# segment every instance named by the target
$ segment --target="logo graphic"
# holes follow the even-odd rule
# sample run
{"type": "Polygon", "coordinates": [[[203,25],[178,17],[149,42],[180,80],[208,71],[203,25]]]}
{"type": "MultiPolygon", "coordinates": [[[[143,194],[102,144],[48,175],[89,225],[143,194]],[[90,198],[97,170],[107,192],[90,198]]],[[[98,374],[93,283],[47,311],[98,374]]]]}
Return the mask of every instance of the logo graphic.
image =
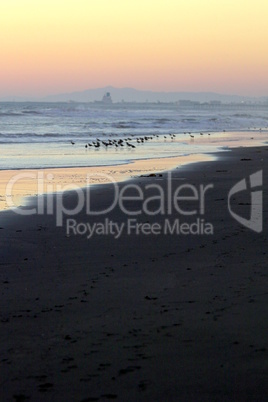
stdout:
{"type": "MultiPolygon", "coordinates": [[[[236,213],[231,209],[230,200],[233,195],[245,190],[247,190],[247,186],[246,179],[243,179],[233,186],[229,192],[228,197],[228,208],[231,215],[235,219],[244,226],[258,233],[262,232],[263,226],[263,221],[262,217],[263,205],[262,206],[263,198],[263,193],[261,190],[257,191],[251,191],[251,203],[250,218],[248,219],[242,217],[236,213]]],[[[250,175],[249,178],[250,189],[254,189],[254,188],[262,186],[263,180],[262,170],[250,175]]]]}

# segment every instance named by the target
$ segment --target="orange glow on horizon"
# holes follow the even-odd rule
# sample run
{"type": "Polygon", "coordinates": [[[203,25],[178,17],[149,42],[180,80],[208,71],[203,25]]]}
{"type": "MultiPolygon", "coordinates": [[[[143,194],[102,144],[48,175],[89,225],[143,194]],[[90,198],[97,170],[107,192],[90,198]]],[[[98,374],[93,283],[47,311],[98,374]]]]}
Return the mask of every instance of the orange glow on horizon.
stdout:
{"type": "Polygon", "coordinates": [[[9,0],[0,4],[0,35],[1,41],[0,96],[25,95],[44,95],[52,93],[80,90],[108,85],[134,87],[141,89],[176,91],[210,91],[251,95],[268,95],[268,54],[267,50],[268,36],[267,24],[268,4],[266,0],[235,0],[219,0],[215,2],[208,0],[172,0],[162,1],[100,0],[96,2],[84,0],[48,0],[41,5],[33,0],[9,0]]]}

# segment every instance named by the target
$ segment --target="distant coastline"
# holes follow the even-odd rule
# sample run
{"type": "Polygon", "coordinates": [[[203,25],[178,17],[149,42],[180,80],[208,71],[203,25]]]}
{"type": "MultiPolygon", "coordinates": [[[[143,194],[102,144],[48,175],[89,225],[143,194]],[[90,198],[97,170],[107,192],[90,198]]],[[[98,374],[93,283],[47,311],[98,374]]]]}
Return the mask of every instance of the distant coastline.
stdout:
{"type": "Polygon", "coordinates": [[[233,110],[234,106],[238,110],[248,109],[261,110],[267,110],[268,102],[241,102],[219,103],[215,101],[204,102],[183,100],[175,102],[146,102],[126,101],[106,103],[100,100],[88,101],[78,101],[70,99],[65,101],[24,100],[0,100],[0,113],[1,111],[1,105],[10,104],[34,104],[38,105],[53,104],[87,105],[90,107],[94,107],[106,109],[121,109],[128,108],[132,109],[139,108],[146,110],[147,109],[159,109],[157,108],[175,110],[173,109],[182,110],[227,110],[233,110]]]}
{"type": "Polygon", "coordinates": [[[114,103],[133,103],[137,102],[140,103],[176,103],[180,101],[186,101],[203,103],[216,102],[220,102],[224,104],[233,103],[238,104],[242,103],[251,104],[261,104],[268,105],[268,96],[256,97],[217,93],[213,92],[184,92],[180,91],[164,92],[158,92],[142,90],[138,90],[133,88],[119,88],[111,86],[107,86],[105,87],[58,94],[54,94],[42,97],[18,96],[15,95],[11,96],[0,97],[0,102],[73,102],[87,102],[102,101],[103,97],[106,93],[110,93],[114,103]]]}

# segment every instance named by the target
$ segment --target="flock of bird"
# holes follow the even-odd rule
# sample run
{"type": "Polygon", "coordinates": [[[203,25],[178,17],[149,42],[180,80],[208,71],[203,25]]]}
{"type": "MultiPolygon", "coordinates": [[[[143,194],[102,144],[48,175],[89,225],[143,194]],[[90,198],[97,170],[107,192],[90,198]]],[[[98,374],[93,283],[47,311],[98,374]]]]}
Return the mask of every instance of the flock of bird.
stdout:
{"type": "MultiPolygon", "coordinates": [[[[95,148],[99,148],[102,146],[106,148],[106,149],[110,147],[118,148],[125,147],[133,149],[136,148],[137,144],[142,144],[154,139],[155,138],[159,138],[159,134],[154,134],[150,136],[136,137],[133,134],[132,137],[131,137],[116,139],[109,139],[105,140],[97,138],[96,137],[96,141],[88,142],[85,146],[86,149],[91,147],[95,148]]],[[[176,136],[176,134],[168,134],[163,136],[163,137],[165,141],[168,139],[174,140],[176,136]]],[[[196,137],[190,132],[184,132],[185,135],[189,135],[192,140],[196,137]]],[[[71,145],[75,145],[75,141],[71,141],[71,145]]],[[[200,135],[202,136],[205,134],[201,132],[200,131],[200,135]]],[[[206,134],[210,135],[210,133],[206,134]]]]}
{"type": "MultiPolygon", "coordinates": [[[[110,147],[119,148],[125,147],[132,149],[136,148],[137,144],[142,144],[155,138],[159,138],[159,134],[154,134],[150,136],[136,137],[133,133],[130,137],[126,138],[101,140],[103,139],[96,138],[96,141],[88,142],[85,146],[86,149],[91,147],[95,148],[99,148],[103,145],[106,149],[110,147]]],[[[168,134],[163,136],[165,142],[168,138],[174,140],[177,134],[168,134]]],[[[184,135],[189,135],[192,141],[198,133],[194,134],[190,132],[184,132],[184,135]]],[[[209,136],[211,135],[209,132],[205,133],[200,131],[199,135],[204,136],[205,134],[209,136]]],[[[75,145],[75,143],[72,139],[70,144],[75,145]]],[[[261,132],[262,130],[260,127],[259,131],[261,132]]],[[[223,130],[224,133],[227,130],[223,130]]]]}
{"type": "MultiPolygon", "coordinates": [[[[109,139],[105,140],[97,138],[96,137],[96,141],[92,141],[85,144],[85,148],[99,148],[102,146],[106,148],[106,149],[110,147],[118,148],[125,147],[133,149],[136,148],[137,144],[142,144],[159,137],[159,135],[155,134],[154,134],[150,136],[136,137],[133,134],[132,137],[131,137],[116,139],[109,139]]],[[[167,135],[172,139],[173,139],[177,136],[174,134],[171,134],[167,135]]],[[[71,141],[71,145],[75,145],[75,141],[71,141]]],[[[167,136],[164,136],[166,140],[167,136]]]]}

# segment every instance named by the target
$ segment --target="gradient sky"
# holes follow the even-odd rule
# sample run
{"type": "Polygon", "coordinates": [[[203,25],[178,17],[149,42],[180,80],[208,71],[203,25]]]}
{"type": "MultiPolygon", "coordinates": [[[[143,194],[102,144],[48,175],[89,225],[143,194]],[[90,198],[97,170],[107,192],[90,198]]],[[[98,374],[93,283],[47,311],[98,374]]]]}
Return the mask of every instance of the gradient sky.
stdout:
{"type": "Polygon", "coordinates": [[[171,91],[211,91],[255,96],[268,94],[268,0],[0,0],[0,96],[36,96],[101,87],[108,85],[141,89],[171,91]]]}

